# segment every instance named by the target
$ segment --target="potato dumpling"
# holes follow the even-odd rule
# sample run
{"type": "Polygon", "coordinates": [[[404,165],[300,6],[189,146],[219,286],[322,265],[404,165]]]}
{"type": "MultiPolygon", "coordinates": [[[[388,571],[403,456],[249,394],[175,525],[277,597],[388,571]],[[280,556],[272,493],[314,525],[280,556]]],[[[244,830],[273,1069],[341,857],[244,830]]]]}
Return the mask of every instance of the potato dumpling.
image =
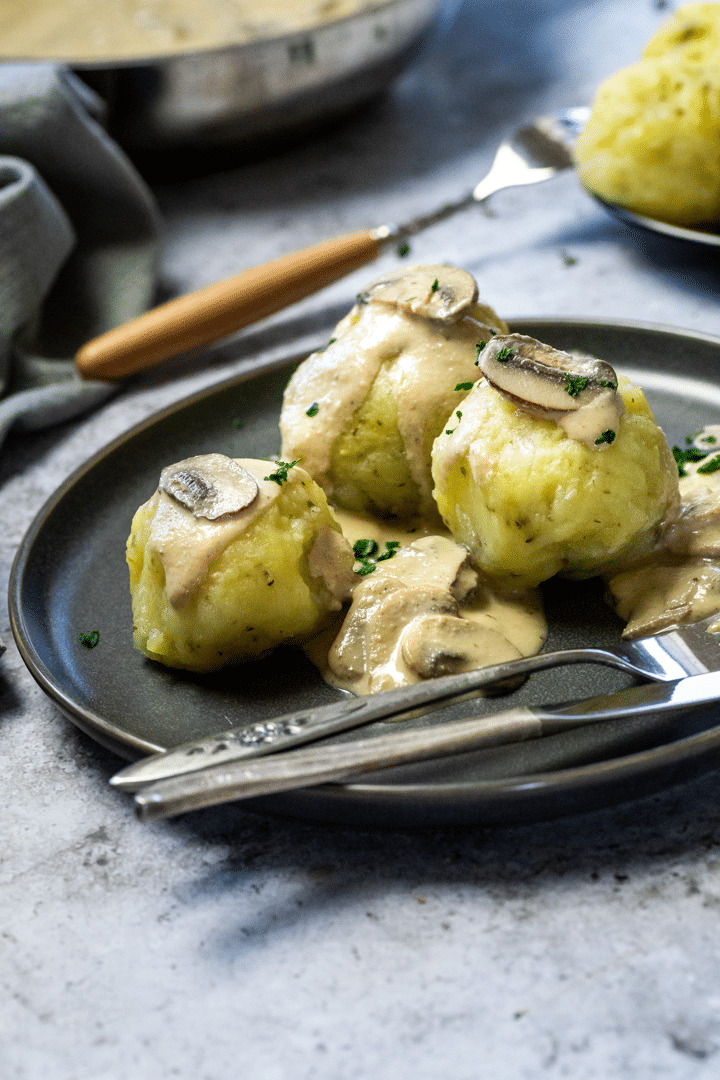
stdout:
{"type": "Polygon", "coordinates": [[[437,514],[431,496],[430,453],[434,441],[477,377],[477,345],[508,329],[491,308],[477,302],[477,284],[468,273],[449,266],[421,266],[386,275],[366,288],[349,314],[337,326],[328,345],[301,364],[286,389],[280,421],[283,458],[300,459],[303,467],[323,488],[334,503],[351,510],[407,520],[437,514]]]}
{"type": "Polygon", "coordinates": [[[664,23],[647,44],[642,54],[644,58],[651,59],[668,55],[684,63],[704,64],[717,63],[720,56],[720,5],[716,3],[694,2],[682,6],[664,23]]]}
{"type": "Polygon", "coordinates": [[[301,469],[271,462],[229,458],[216,454],[188,459],[163,471],[158,491],[135,514],[127,547],[136,647],[148,656],[169,666],[209,672],[226,664],[262,653],[283,642],[304,639],[322,627],[328,612],[338,610],[351,591],[353,556],[321,489],[301,469]]]}
{"type": "Polygon", "coordinates": [[[588,123],[576,142],[575,153],[579,178],[584,186],[604,199],[646,216],[686,227],[720,220],[720,62],[702,67],[683,64],[671,55],[643,61],[613,75],[599,87],[588,123]]]}
{"type": "MultiPolygon", "coordinates": [[[[653,418],[642,391],[626,379],[606,378],[609,365],[576,358],[519,335],[494,339],[484,352],[495,352],[494,364],[501,368],[524,350],[531,362],[516,385],[498,391],[488,378],[479,381],[463,404],[461,421],[437,439],[433,451],[434,494],[441,514],[456,541],[465,544],[478,568],[511,584],[534,586],[560,572],[577,577],[589,576],[651,547],[660,520],[677,499],[677,469],[664,437],[653,418]],[[546,357],[557,361],[556,380],[547,379],[547,396],[537,385],[546,357]]],[[[492,365],[488,365],[489,379],[496,378],[492,365]]]]}

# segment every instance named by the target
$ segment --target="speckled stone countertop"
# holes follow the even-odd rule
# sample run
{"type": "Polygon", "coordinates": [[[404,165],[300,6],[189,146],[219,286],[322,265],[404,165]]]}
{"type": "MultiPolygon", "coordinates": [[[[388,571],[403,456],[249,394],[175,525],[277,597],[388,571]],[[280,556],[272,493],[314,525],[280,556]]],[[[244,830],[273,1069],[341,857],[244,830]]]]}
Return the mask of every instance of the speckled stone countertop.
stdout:
{"type": "MultiPolygon", "coordinates": [[[[717,773],[636,803],[560,821],[513,827],[403,832],[356,830],[271,817],[234,805],[148,826],[134,820],[128,799],[107,787],[118,760],[64,721],[31,679],[12,644],[4,608],[0,632],[9,646],[0,663],[1,882],[0,953],[0,1077],[5,1080],[336,1080],[392,1077],[396,1080],[529,1080],[561,1078],[713,1080],[720,1074],[720,782],[717,773]]],[[[339,129],[282,155],[155,188],[166,224],[162,294],[180,293],[344,230],[409,216],[467,189],[483,173],[501,136],[535,114],[588,101],[599,79],[634,59],[669,7],[646,0],[480,0],[462,5],[452,28],[401,77],[386,97],[339,129]]],[[[413,242],[413,261],[458,262],[478,277],[482,296],[504,315],[602,316],[720,332],[718,264],[641,243],[564,176],[546,185],[505,193],[494,200],[491,214],[474,211],[436,227],[413,242]]],[[[32,436],[11,436],[0,456],[2,519],[0,554],[4,586],[18,541],[46,498],[91,453],[155,410],[250,364],[321,340],[369,275],[363,272],[197,356],[137,381],[86,420],[32,436]]]]}

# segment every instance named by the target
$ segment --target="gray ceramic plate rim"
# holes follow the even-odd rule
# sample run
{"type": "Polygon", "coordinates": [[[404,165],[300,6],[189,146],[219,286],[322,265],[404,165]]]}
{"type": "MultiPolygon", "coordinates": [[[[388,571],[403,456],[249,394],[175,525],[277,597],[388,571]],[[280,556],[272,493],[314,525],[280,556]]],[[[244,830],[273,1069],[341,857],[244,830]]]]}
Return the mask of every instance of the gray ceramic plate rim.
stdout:
{"type": "MultiPolygon", "coordinates": [[[[492,804],[522,803],[545,794],[561,796],[580,790],[588,791],[641,778],[650,772],[664,775],[665,781],[651,785],[651,791],[718,767],[720,747],[720,725],[643,751],[585,765],[494,780],[447,783],[402,783],[389,786],[363,782],[323,786],[319,789],[296,792],[282,800],[256,800],[262,805],[312,817],[322,817],[325,810],[347,820],[349,815],[343,807],[335,814],[338,803],[376,804],[406,809],[421,802],[432,812],[448,804],[470,806],[469,820],[499,820],[492,812],[492,804]],[[477,813],[477,803],[490,808],[490,813],[477,813]]],[[[121,435],[76,469],[44,504],[29,527],[17,551],[10,576],[9,605],[12,631],[22,658],[35,680],[66,717],[97,741],[123,755],[134,757],[164,748],[136,737],[76,702],[51,676],[27,631],[23,615],[22,578],[35,541],[48,518],[74,486],[108,456],[139,433],[201,401],[298,361],[303,357],[289,355],[206,388],[159,411],[121,435]]],[[[618,332],[646,331],[705,343],[717,348],[720,362],[720,337],[660,324],[604,319],[529,317],[512,319],[512,329],[523,332],[525,324],[582,332],[604,327],[618,332]]],[[[499,819],[522,820],[522,812],[516,817],[501,810],[499,819]]]]}
{"type": "Polygon", "coordinates": [[[695,229],[676,225],[656,219],[637,214],[618,205],[609,202],[592,192],[595,199],[616,218],[625,224],[653,233],[705,247],[720,247],[720,231],[714,231],[710,228],[706,229],[695,229]]]}

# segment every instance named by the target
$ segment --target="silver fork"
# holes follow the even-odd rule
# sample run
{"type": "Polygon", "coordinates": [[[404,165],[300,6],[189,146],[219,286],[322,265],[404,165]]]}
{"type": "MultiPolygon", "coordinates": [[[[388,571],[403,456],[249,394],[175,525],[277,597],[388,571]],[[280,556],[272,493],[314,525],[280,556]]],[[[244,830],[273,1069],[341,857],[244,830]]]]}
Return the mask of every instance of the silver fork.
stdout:
{"type": "Polygon", "coordinates": [[[579,107],[565,110],[556,116],[539,118],[500,144],[489,172],[473,189],[460,198],[401,224],[384,224],[346,234],[283,257],[157,307],[132,321],[88,342],[79,351],[75,361],[84,378],[118,378],[215,341],[320,290],[327,285],[374,261],[387,246],[397,245],[471,205],[481,203],[502,189],[542,182],[573,166],[572,147],[587,118],[589,110],[579,107]]]}
{"type": "Polygon", "coordinates": [[[720,670],[720,643],[711,627],[720,631],[720,616],[714,615],[700,623],[684,625],[656,636],[621,643],[611,648],[586,648],[556,651],[499,664],[473,671],[429,680],[409,687],[361,698],[346,698],[334,704],[293,712],[272,720],[239,726],[143,759],[114,775],[109,783],[120,789],[133,791],[155,782],[248,758],[285,750],[378,720],[410,718],[477,696],[487,687],[522,677],[537,671],[565,665],[595,663],[615,668],[652,682],[673,683],[687,676],[720,670]]]}

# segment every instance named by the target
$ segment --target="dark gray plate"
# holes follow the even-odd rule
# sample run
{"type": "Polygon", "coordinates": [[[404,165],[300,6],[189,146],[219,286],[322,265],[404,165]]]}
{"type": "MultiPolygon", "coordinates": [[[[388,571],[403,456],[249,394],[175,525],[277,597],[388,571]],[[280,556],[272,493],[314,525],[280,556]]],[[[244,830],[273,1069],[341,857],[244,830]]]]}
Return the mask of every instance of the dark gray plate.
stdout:
{"type": "MultiPolygon", "coordinates": [[[[161,467],[175,460],[216,450],[234,456],[272,457],[278,450],[278,413],[294,358],[258,375],[238,377],[187,399],[131,430],[73,474],[39,513],[18,551],[10,583],[10,608],[14,634],[29,671],[66,716],[95,739],[125,757],[135,757],[223,729],[336,698],[299,651],[284,649],[264,660],[205,677],[169,670],[143,658],[132,646],[131,615],[124,548],[133,512],[155,489],[161,467]],[[99,645],[91,651],[78,644],[80,632],[100,631],[99,645]]],[[[386,770],[359,784],[329,785],[254,802],[274,810],[331,821],[419,826],[433,824],[524,821],[580,811],[640,796],[716,767],[720,750],[720,712],[714,707],[675,721],[614,722],[509,748],[482,751],[386,770]]],[[[609,322],[521,320],[512,327],[564,349],[576,348],[602,357],[639,380],[672,445],[705,423],[720,423],[720,339],[682,331],[609,322]]],[[[604,602],[600,584],[553,581],[544,590],[551,630],[548,649],[617,642],[621,626],[604,602]]],[[[456,706],[445,714],[462,716],[516,704],[558,702],[628,686],[628,677],[602,668],[584,666],[536,674],[512,696],[456,706]]]]}

